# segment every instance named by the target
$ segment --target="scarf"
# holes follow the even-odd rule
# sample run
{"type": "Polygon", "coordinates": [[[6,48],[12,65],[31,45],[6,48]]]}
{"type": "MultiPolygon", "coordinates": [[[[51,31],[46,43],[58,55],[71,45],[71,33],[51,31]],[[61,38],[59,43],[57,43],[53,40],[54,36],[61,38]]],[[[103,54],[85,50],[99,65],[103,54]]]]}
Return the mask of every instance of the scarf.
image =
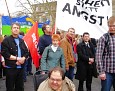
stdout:
{"type": "Polygon", "coordinates": [[[72,37],[70,37],[67,33],[66,37],[70,44],[73,45],[72,37]]]}

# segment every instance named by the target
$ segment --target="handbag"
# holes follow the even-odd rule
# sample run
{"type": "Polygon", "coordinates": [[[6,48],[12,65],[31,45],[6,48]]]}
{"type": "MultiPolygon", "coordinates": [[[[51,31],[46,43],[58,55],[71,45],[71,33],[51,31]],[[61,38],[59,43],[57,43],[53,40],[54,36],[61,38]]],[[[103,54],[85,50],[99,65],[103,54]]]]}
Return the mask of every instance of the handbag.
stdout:
{"type": "Polygon", "coordinates": [[[34,87],[34,91],[37,91],[38,88],[41,83],[48,78],[48,74],[47,73],[45,74],[41,74],[42,71],[38,70],[33,76],[34,87]]]}

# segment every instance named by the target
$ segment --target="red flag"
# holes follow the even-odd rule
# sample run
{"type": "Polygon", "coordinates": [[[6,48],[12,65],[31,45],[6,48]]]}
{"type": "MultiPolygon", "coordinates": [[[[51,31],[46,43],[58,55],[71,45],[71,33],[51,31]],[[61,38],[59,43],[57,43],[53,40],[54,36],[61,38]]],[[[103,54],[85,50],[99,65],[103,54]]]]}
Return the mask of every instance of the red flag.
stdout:
{"type": "Polygon", "coordinates": [[[23,38],[27,45],[29,49],[33,62],[37,69],[39,66],[39,56],[37,51],[38,39],[39,38],[38,33],[38,23],[37,22],[35,23],[34,24],[32,27],[27,33],[24,37],[25,38],[23,38]]]}

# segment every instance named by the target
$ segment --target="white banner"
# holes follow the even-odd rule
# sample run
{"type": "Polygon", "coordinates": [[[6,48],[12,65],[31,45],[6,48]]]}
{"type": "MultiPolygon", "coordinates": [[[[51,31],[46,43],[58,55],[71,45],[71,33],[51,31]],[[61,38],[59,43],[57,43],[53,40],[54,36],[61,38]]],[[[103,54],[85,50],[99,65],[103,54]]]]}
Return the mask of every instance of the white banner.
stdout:
{"type": "Polygon", "coordinates": [[[98,39],[103,34],[108,31],[107,22],[108,18],[112,15],[112,0],[57,0],[57,4],[56,21],[56,26],[59,30],[60,29],[67,31],[69,27],[70,29],[71,27],[75,28],[76,32],[76,34],[80,34],[81,35],[85,32],[89,32],[91,37],[94,38],[98,39]]]}

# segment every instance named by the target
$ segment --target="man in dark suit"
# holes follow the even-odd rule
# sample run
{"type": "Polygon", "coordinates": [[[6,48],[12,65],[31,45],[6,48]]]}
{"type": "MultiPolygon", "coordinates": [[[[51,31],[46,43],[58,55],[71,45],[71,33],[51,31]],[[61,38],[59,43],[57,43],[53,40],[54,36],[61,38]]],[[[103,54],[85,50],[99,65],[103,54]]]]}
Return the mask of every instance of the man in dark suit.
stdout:
{"type": "Polygon", "coordinates": [[[91,91],[92,76],[95,76],[96,78],[97,74],[94,58],[95,60],[95,48],[91,42],[90,41],[90,36],[88,32],[85,32],[83,35],[83,40],[82,42],[78,44],[77,48],[78,52],[78,57],[77,68],[76,79],[80,80],[79,81],[79,84],[78,91],[84,91],[83,88],[84,81],[86,80],[86,87],[87,91],[91,91]]]}

